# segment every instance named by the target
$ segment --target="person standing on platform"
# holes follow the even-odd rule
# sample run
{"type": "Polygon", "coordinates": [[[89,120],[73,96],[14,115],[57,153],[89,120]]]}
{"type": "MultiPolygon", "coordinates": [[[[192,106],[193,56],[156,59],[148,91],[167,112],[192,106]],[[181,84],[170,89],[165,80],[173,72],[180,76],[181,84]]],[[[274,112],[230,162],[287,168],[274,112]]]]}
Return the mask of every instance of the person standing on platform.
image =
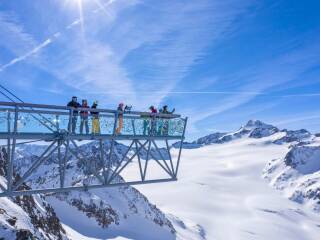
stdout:
{"type": "Polygon", "coordinates": [[[123,127],[123,115],[124,107],[123,109],[124,104],[122,103],[121,102],[118,106],[117,110],[118,112],[118,127],[116,129],[116,133],[117,135],[120,134],[123,127]]]}
{"type": "Polygon", "coordinates": [[[156,123],[156,119],[154,115],[158,113],[156,108],[154,106],[150,106],[149,109],[151,113],[151,135],[155,135],[156,133],[156,128],[157,124],[156,123]]]}
{"type": "Polygon", "coordinates": [[[149,126],[150,119],[149,115],[141,115],[141,116],[143,119],[143,135],[149,135],[150,131],[149,126]]]}
{"type": "Polygon", "coordinates": [[[72,116],[69,117],[72,119],[69,119],[68,128],[69,131],[70,129],[70,124],[72,125],[71,128],[72,133],[74,134],[75,132],[78,116],[79,112],[75,109],[82,106],[77,102],[77,97],[75,96],[73,96],[71,101],[67,104],[67,107],[70,107],[74,108],[73,111],[72,116]]]}
{"type": "MultiPolygon", "coordinates": [[[[165,117],[163,117],[164,119],[162,120],[162,124],[160,132],[161,135],[168,135],[169,127],[169,119],[165,117]]],[[[161,111],[162,114],[173,114],[175,112],[175,108],[171,111],[168,110],[168,106],[167,105],[163,106],[163,107],[161,111]]]]}
{"type": "MultiPolygon", "coordinates": [[[[89,134],[89,127],[88,118],[89,112],[85,110],[81,110],[80,113],[81,122],[80,123],[80,134],[84,133],[83,132],[83,127],[85,127],[85,130],[86,134],[89,134]]],[[[89,108],[87,101],[87,100],[83,99],[85,100],[82,100],[82,103],[81,108],[89,108]]]]}
{"type": "MultiPolygon", "coordinates": [[[[97,111],[91,111],[92,121],[92,134],[100,134],[100,129],[99,112],[97,111]]],[[[94,101],[93,105],[90,107],[93,109],[97,109],[98,103],[97,101],[94,101]]]]}

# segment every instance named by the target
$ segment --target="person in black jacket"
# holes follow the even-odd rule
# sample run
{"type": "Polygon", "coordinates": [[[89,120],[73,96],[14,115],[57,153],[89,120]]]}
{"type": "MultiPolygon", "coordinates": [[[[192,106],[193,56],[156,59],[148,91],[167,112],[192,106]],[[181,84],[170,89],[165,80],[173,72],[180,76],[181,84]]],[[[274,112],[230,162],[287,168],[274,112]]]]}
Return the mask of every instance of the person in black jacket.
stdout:
{"type": "MultiPolygon", "coordinates": [[[[160,126],[158,132],[159,135],[163,135],[167,136],[169,131],[169,116],[167,117],[162,117],[161,125],[160,126]]],[[[174,113],[175,112],[175,108],[171,111],[168,110],[168,106],[166,104],[160,111],[161,114],[169,114],[169,115],[174,113]]]]}
{"type": "Polygon", "coordinates": [[[68,130],[70,129],[70,124],[72,124],[71,128],[73,134],[74,133],[75,133],[76,126],[79,113],[79,111],[75,110],[79,107],[81,107],[81,106],[77,101],[77,97],[75,96],[73,96],[71,101],[66,105],[69,107],[70,107],[74,108],[73,113],[71,117],[71,119],[69,119],[68,130]]]}

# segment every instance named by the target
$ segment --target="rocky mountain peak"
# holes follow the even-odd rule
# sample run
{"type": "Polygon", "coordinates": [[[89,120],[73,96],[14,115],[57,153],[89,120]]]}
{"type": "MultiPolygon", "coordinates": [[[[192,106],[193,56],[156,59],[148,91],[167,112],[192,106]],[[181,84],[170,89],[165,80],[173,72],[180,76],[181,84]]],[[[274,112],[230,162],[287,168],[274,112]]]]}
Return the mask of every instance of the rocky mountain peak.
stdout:
{"type": "Polygon", "coordinates": [[[249,129],[259,128],[263,129],[272,128],[276,128],[273,125],[267,124],[263,122],[260,120],[249,120],[244,127],[244,128],[249,129]]]}

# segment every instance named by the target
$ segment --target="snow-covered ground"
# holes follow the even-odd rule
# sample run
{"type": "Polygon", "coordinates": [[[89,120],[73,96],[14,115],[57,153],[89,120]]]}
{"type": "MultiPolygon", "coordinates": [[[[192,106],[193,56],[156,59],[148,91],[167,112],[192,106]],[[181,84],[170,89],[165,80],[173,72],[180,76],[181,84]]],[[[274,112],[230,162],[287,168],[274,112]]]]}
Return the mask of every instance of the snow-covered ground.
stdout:
{"type": "MultiPolygon", "coordinates": [[[[131,187],[111,188],[80,192],[76,191],[63,195],[48,196],[39,202],[45,202],[51,206],[52,215],[57,215],[57,230],[53,234],[78,240],[118,239],[201,240],[246,240],[250,239],[281,240],[318,240],[320,235],[320,211],[311,211],[320,209],[320,166],[318,160],[320,156],[320,140],[305,130],[292,131],[282,130],[259,121],[250,121],[236,132],[211,134],[191,143],[185,143],[177,182],[135,186],[140,192],[131,187]]],[[[28,222],[21,214],[30,215],[36,219],[33,213],[38,207],[32,205],[29,211],[12,212],[17,206],[10,207],[4,198],[0,203],[0,226],[7,228],[11,221],[11,213],[19,217],[17,223],[28,222]]],[[[43,185],[42,178],[46,180],[46,184],[57,184],[56,163],[53,161],[41,167],[39,171],[30,181],[31,186],[43,185]]],[[[22,172],[32,159],[32,153],[41,153],[43,146],[32,145],[18,148],[19,164],[16,168],[22,172]]],[[[84,163],[71,158],[68,163],[71,178],[66,178],[71,185],[86,177],[84,163]]],[[[164,177],[155,161],[149,160],[147,177],[164,177]]],[[[121,176],[130,179],[137,171],[138,163],[130,163],[121,176]]],[[[127,149],[125,145],[117,144],[115,159],[120,158],[127,149]]],[[[91,143],[81,145],[81,151],[89,152],[93,149],[91,143]]],[[[99,160],[97,155],[91,152],[90,161],[99,160]]],[[[173,160],[178,156],[178,150],[173,147],[173,160]]],[[[31,227],[27,228],[36,234],[41,234],[31,227]]],[[[6,231],[6,235],[16,233],[6,231]]],[[[0,162],[5,167],[4,161],[0,162]]],[[[4,159],[4,153],[0,159],[4,159]]]]}
{"type": "Polygon", "coordinates": [[[267,163],[272,159],[283,158],[289,150],[287,145],[278,145],[270,143],[277,138],[276,134],[269,137],[259,139],[245,138],[222,144],[214,144],[195,149],[184,149],[177,182],[137,186],[138,190],[147,196],[149,200],[155,204],[170,217],[170,215],[176,216],[195,229],[199,231],[200,235],[188,235],[186,227],[180,225],[178,219],[171,217],[180,239],[201,239],[201,235],[204,239],[237,240],[260,239],[271,240],[318,240],[320,235],[320,216],[301,205],[287,199],[279,192],[269,186],[267,181],[262,178],[262,171],[267,163]]]}

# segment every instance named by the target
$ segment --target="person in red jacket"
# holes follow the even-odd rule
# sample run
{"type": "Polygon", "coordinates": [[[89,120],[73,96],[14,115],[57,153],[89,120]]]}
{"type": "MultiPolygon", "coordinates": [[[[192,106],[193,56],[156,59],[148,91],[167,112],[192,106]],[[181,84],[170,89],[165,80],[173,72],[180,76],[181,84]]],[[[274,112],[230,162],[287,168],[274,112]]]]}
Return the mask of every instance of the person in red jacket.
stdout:
{"type": "Polygon", "coordinates": [[[155,135],[156,133],[156,128],[157,124],[155,116],[153,116],[153,115],[158,113],[157,109],[153,106],[150,106],[149,109],[151,113],[151,135],[155,135]]]}
{"type": "MultiPolygon", "coordinates": [[[[89,112],[85,110],[81,110],[80,113],[81,122],[80,123],[80,134],[84,133],[83,132],[83,127],[85,127],[85,130],[86,134],[89,134],[89,127],[88,120],[89,112]]],[[[87,101],[88,100],[83,99],[82,102],[81,108],[89,108],[87,101]]]]}

